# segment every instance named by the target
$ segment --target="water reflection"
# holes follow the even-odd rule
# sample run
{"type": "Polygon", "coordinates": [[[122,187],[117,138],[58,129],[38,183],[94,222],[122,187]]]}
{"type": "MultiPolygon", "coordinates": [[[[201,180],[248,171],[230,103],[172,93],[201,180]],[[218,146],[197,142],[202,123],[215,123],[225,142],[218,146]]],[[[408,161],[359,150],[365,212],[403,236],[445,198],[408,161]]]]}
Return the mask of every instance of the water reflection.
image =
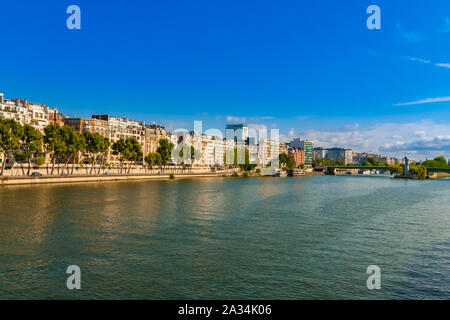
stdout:
{"type": "Polygon", "coordinates": [[[442,281],[442,274],[448,274],[448,241],[450,237],[448,211],[450,186],[444,181],[408,182],[376,177],[320,177],[299,178],[208,179],[104,183],[0,188],[0,298],[145,298],[168,299],[201,298],[210,299],[233,298],[237,299],[364,298],[450,297],[448,282],[442,281]],[[81,292],[67,293],[65,268],[71,263],[82,267],[85,284],[81,292]],[[383,291],[370,293],[365,287],[366,267],[371,264],[381,265],[383,273],[383,291]]]}

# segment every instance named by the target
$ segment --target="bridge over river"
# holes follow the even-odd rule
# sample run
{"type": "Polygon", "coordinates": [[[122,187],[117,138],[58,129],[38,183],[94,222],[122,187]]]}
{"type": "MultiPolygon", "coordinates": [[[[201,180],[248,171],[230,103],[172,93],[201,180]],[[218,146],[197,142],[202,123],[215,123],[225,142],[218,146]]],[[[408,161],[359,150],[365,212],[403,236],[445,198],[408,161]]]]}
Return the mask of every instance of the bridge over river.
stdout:
{"type": "MultiPolygon", "coordinates": [[[[331,175],[340,174],[352,173],[353,174],[361,172],[368,170],[371,171],[375,170],[380,172],[383,173],[390,172],[390,167],[388,166],[330,166],[326,167],[326,173],[331,175]]],[[[450,168],[427,168],[427,170],[428,174],[433,173],[437,173],[441,172],[446,173],[450,173],[450,168]]]]}
{"type": "Polygon", "coordinates": [[[344,174],[349,173],[356,174],[360,172],[367,171],[371,171],[375,170],[380,172],[385,173],[390,171],[390,168],[386,166],[329,166],[327,167],[326,168],[326,173],[331,175],[340,174],[344,174]]]}

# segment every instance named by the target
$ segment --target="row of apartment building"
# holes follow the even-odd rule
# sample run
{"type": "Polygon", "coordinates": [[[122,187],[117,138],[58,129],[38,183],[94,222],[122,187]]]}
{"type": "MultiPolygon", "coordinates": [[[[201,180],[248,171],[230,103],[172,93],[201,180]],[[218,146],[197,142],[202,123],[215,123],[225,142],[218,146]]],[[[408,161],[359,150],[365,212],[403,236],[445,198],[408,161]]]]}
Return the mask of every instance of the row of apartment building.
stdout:
{"type": "MultiPolygon", "coordinates": [[[[5,99],[4,94],[0,94],[0,117],[7,119],[13,119],[22,124],[28,124],[32,125],[43,133],[45,127],[51,124],[68,125],[74,127],[76,131],[83,133],[87,131],[107,137],[113,143],[123,138],[134,138],[140,143],[144,156],[157,151],[160,139],[168,139],[176,146],[182,142],[179,133],[169,133],[164,126],[156,124],[146,124],[142,121],[137,121],[126,118],[110,116],[105,114],[99,115],[94,115],[90,118],[70,118],[59,113],[57,108],[52,108],[46,105],[32,102],[22,99],[5,99]]],[[[250,149],[252,156],[251,161],[263,165],[267,165],[281,152],[287,152],[286,144],[266,139],[261,141],[255,146],[248,146],[248,127],[244,125],[228,125],[226,130],[232,128],[236,139],[229,139],[195,132],[183,133],[186,143],[192,144],[199,153],[201,157],[194,162],[198,165],[212,166],[218,164],[223,165],[226,150],[232,150],[237,146],[242,145],[250,149]],[[239,136],[238,130],[242,131],[243,136],[239,136]]],[[[113,163],[119,160],[109,152],[107,161],[113,163]]],[[[142,157],[139,162],[144,162],[142,157]]]]}
{"type": "MultiPolygon", "coordinates": [[[[251,162],[263,166],[269,165],[273,159],[277,158],[279,154],[286,153],[294,157],[297,166],[301,165],[312,166],[314,160],[323,158],[335,161],[342,161],[346,164],[358,164],[371,157],[388,164],[394,164],[402,161],[385,156],[365,153],[355,153],[351,149],[337,148],[314,148],[312,141],[297,138],[288,143],[284,143],[261,137],[249,136],[249,128],[244,124],[227,124],[225,130],[225,137],[216,136],[194,132],[183,132],[169,133],[164,126],[156,124],[146,124],[142,121],[138,121],[107,115],[94,115],[90,118],[70,118],[59,113],[57,108],[52,108],[43,104],[33,103],[23,99],[7,99],[0,92],[0,118],[13,119],[23,124],[31,124],[42,132],[46,126],[55,123],[72,126],[80,133],[88,131],[110,138],[111,144],[123,138],[134,138],[140,143],[144,156],[149,153],[156,152],[161,139],[168,139],[176,146],[183,142],[193,145],[196,150],[200,152],[200,158],[195,162],[200,165],[210,166],[218,164],[223,165],[226,151],[240,145],[245,147],[249,150],[251,162]]],[[[115,162],[119,160],[110,154],[108,156],[108,162],[115,162]]]]}
{"type": "MultiPolygon", "coordinates": [[[[24,99],[6,99],[3,93],[0,93],[0,117],[7,119],[13,119],[22,124],[28,124],[32,125],[43,133],[45,127],[51,124],[68,125],[74,127],[80,134],[89,131],[109,138],[112,144],[122,138],[134,138],[140,143],[144,156],[149,153],[156,152],[161,139],[167,139],[176,145],[182,142],[179,133],[171,133],[166,131],[165,127],[157,124],[148,125],[141,121],[107,115],[94,115],[90,118],[71,118],[59,113],[58,109],[50,107],[44,104],[30,102],[24,99]]],[[[201,158],[196,161],[197,164],[210,166],[224,163],[226,150],[240,145],[249,149],[251,162],[263,166],[269,165],[280,153],[288,153],[289,144],[282,143],[268,139],[260,139],[251,143],[248,135],[249,129],[245,124],[226,125],[225,131],[232,131],[234,139],[230,139],[192,132],[186,135],[185,142],[194,145],[195,149],[200,151],[201,158]]],[[[305,146],[304,141],[300,141],[301,145],[297,151],[296,161],[298,165],[303,164],[312,164],[312,143],[308,142],[305,146]],[[306,150],[307,156],[302,154],[306,150]],[[301,153],[301,158],[297,155],[301,153]]],[[[109,152],[108,162],[115,162],[119,160],[109,152]]]]}

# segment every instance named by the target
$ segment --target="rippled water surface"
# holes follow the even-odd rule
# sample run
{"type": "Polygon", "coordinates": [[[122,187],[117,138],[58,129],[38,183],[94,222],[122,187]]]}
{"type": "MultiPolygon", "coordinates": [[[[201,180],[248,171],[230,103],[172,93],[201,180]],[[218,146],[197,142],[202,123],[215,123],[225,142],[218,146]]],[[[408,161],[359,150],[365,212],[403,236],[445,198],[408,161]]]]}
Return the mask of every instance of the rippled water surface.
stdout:
{"type": "Polygon", "coordinates": [[[189,180],[105,183],[0,188],[0,299],[83,299],[87,298],[102,299],[185,299],[395,299],[450,298],[450,180],[422,181],[396,180],[385,177],[343,176],[314,176],[298,178],[212,178],[189,180]],[[80,266],[82,273],[82,291],[69,291],[66,287],[66,267],[74,264],[80,266]],[[366,285],[366,267],[377,264],[381,269],[381,290],[367,290],[366,285]]]}

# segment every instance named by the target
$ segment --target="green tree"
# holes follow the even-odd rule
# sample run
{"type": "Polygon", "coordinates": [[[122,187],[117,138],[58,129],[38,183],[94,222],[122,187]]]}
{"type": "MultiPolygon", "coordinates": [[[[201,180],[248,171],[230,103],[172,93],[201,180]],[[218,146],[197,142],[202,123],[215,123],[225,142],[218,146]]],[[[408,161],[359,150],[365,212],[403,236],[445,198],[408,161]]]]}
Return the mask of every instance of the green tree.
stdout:
{"type": "Polygon", "coordinates": [[[157,150],[157,154],[158,153],[161,155],[162,165],[167,165],[171,158],[171,154],[174,147],[174,144],[172,143],[167,139],[161,139],[159,142],[159,146],[157,150]]]}
{"type": "Polygon", "coordinates": [[[430,168],[449,168],[449,166],[447,161],[444,156],[440,156],[432,160],[427,160],[422,163],[425,167],[430,168]]]}
{"type": "Polygon", "coordinates": [[[239,167],[242,169],[244,169],[246,163],[247,153],[248,152],[245,152],[249,150],[242,146],[238,146],[240,147],[235,147],[233,153],[234,151],[234,167],[239,167]],[[243,154],[243,158],[242,160],[242,156],[243,154]]]}
{"type": "Polygon", "coordinates": [[[31,159],[36,158],[39,152],[42,151],[43,141],[43,136],[40,131],[28,124],[23,125],[23,133],[20,139],[20,146],[19,150],[15,153],[15,157],[21,164],[22,169],[22,173],[24,174],[23,163],[28,161],[28,166],[27,175],[30,175],[31,167],[31,159]]]}
{"type": "Polygon", "coordinates": [[[317,159],[313,161],[313,166],[316,167],[333,166],[338,166],[338,164],[331,160],[325,159],[327,158],[323,158],[321,159],[317,159]]]}
{"type": "MultiPolygon", "coordinates": [[[[190,159],[187,160],[190,160],[190,165],[194,164],[194,162],[201,159],[201,152],[194,148],[195,147],[191,145],[190,148],[190,159]]],[[[180,149],[179,154],[180,158],[183,159],[184,156],[183,145],[181,144],[177,146],[180,149]]],[[[182,165],[186,165],[183,160],[182,165]]]]}
{"type": "Polygon", "coordinates": [[[128,151],[128,155],[127,159],[130,163],[130,165],[128,169],[128,172],[130,172],[131,166],[135,164],[141,157],[142,159],[143,153],[141,147],[141,146],[138,141],[134,138],[127,138],[128,151]]]}
{"type": "Polygon", "coordinates": [[[64,166],[69,174],[68,164],[72,159],[72,169],[71,173],[73,174],[75,163],[76,156],[81,152],[86,149],[86,142],[83,135],[78,132],[71,126],[63,126],[61,129],[61,133],[63,138],[63,142],[65,146],[63,154],[66,158],[66,162],[64,166]]]}
{"type": "MultiPolygon", "coordinates": [[[[59,160],[61,156],[65,155],[65,150],[66,146],[62,132],[62,128],[57,124],[52,124],[45,127],[44,130],[45,135],[44,136],[44,141],[45,149],[49,154],[51,158],[52,164],[51,175],[53,175],[56,162],[57,158],[59,160]]],[[[59,167],[58,170],[59,173],[59,167]]]]}
{"type": "Polygon", "coordinates": [[[372,167],[373,166],[388,166],[387,164],[377,160],[377,159],[373,157],[369,157],[364,161],[363,161],[361,165],[364,166],[372,167]]]}
{"type": "Polygon", "coordinates": [[[294,158],[292,156],[288,156],[287,158],[286,167],[288,170],[292,170],[296,167],[296,163],[294,158]]]}
{"type": "Polygon", "coordinates": [[[101,136],[102,139],[101,140],[99,151],[101,159],[101,165],[99,168],[99,172],[98,172],[100,175],[100,170],[105,168],[106,160],[110,149],[111,143],[109,139],[109,138],[101,136]]]}
{"type": "Polygon", "coordinates": [[[127,138],[125,139],[121,139],[114,143],[112,148],[115,155],[119,155],[119,160],[121,163],[121,174],[123,170],[123,164],[125,161],[129,162],[128,173],[130,172],[131,166],[133,164],[142,156],[142,151],[141,146],[138,141],[134,138],[127,138]]]}
{"type": "Polygon", "coordinates": [[[6,158],[12,153],[18,150],[20,146],[20,140],[23,135],[23,127],[19,123],[12,119],[6,119],[0,118],[0,153],[3,153],[4,157],[4,161],[2,161],[0,176],[3,176],[6,163],[6,158]]]}
{"type": "Polygon", "coordinates": [[[161,166],[162,164],[162,159],[160,154],[158,153],[149,153],[145,158],[145,163],[152,168],[154,166],[161,166]]]}
{"type": "Polygon", "coordinates": [[[411,165],[409,169],[409,174],[412,178],[416,179],[420,179],[422,180],[426,179],[427,175],[427,169],[424,165],[417,163],[415,163],[411,165]]]}
{"type": "Polygon", "coordinates": [[[122,173],[123,169],[123,164],[126,158],[126,154],[127,150],[125,139],[120,139],[112,144],[112,151],[113,155],[117,155],[119,159],[120,165],[120,173],[122,173]]]}
{"type": "Polygon", "coordinates": [[[239,147],[239,151],[242,151],[240,150],[244,149],[244,163],[237,164],[238,160],[238,148],[235,148],[234,153],[235,151],[235,155],[234,162],[235,160],[235,165],[236,165],[240,166],[238,167],[245,171],[250,171],[254,169],[257,165],[255,164],[250,164],[250,160],[249,151],[247,148],[243,147],[239,147]]]}
{"type": "Polygon", "coordinates": [[[86,142],[86,152],[90,155],[91,159],[91,168],[89,174],[92,174],[98,157],[101,157],[101,166],[99,167],[98,174],[99,174],[102,167],[104,163],[104,159],[107,154],[109,150],[110,144],[109,138],[103,136],[98,133],[93,133],[86,131],[83,135],[86,142]]]}
{"type": "Polygon", "coordinates": [[[282,153],[280,154],[279,155],[279,168],[283,167],[287,162],[288,160],[287,161],[288,155],[286,153],[282,153]]]}
{"type": "Polygon", "coordinates": [[[294,157],[289,155],[285,153],[283,153],[279,155],[279,164],[280,168],[283,167],[284,167],[289,170],[293,170],[296,166],[295,160],[294,157]]]}
{"type": "Polygon", "coordinates": [[[403,174],[404,167],[400,164],[395,164],[393,165],[389,166],[391,175],[398,174],[403,174]]]}

